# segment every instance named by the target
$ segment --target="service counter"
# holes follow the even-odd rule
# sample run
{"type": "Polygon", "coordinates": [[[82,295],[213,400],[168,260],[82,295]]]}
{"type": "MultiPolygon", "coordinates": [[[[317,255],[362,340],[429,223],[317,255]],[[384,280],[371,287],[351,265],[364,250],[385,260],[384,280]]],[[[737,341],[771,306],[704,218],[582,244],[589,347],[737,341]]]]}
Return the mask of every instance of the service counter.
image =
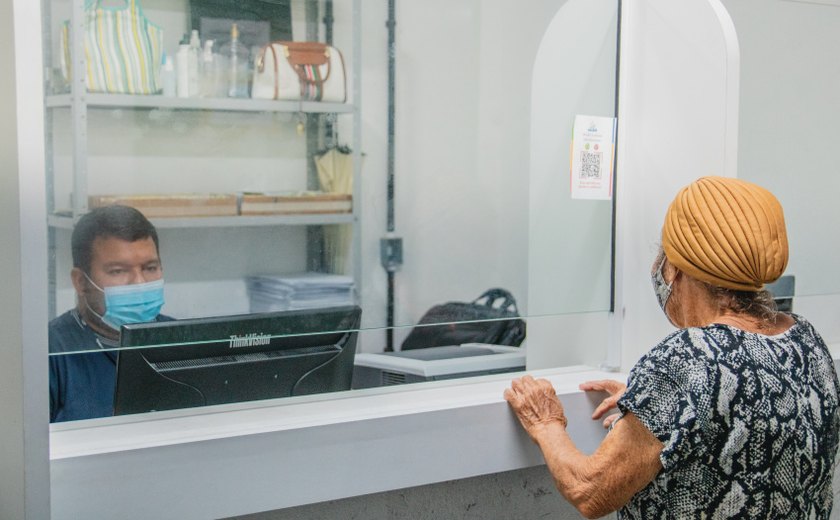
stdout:
{"type": "MultiPolygon", "coordinates": [[[[542,464],[542,455],[520,427],[501,395],[515,374],[503,374],[460,380],[407,385],[398,389],[366,389],[323,396],[231,405],[78,422],[51,426],[50,451],[52,514],[53,520],[82,518],[161,519],[222,518],[530,467],[542,464]]],[[[599,422],[590,419],[591,412],[604,395],[582,393],[577,387],[583,381],[608,378],[626,380],[626,374],[602,372],[583,365],[532,372],[553,382],[569,416],[569,432],[581,450],[591,453],[606,433],[599,422]]]]}

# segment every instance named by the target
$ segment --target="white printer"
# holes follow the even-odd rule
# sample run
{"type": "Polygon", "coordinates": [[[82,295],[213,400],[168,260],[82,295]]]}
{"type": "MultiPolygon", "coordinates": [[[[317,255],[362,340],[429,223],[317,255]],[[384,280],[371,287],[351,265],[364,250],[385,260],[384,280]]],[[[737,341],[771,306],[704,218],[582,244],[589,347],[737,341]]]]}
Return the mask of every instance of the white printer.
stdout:
{"type": "Polygon", "coordinates": [[[476,343],[469,343],[457,346],[443,346],[397,352],[377,353],[357,353],[354,360],[353,388],[367,388],[492,374],[521,371],[525,370],[526,353],[524,348],[476,343]]]}

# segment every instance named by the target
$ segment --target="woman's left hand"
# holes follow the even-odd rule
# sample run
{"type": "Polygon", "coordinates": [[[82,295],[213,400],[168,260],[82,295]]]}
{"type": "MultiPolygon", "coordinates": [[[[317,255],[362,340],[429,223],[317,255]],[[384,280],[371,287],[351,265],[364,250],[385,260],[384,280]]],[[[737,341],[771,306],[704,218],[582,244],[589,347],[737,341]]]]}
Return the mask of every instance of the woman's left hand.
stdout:
{"type": "MultiPolygon", "coordinates": [[[[606,398],[597,406],[592,415],[592,419],[601,419],[608,411],[616,409],[617,403],[625,392],[627,387],[624,383],[613,380],[600,380],[596,381],[588,381],[581,384],[579,388],[585,391],[600,391],[607,392],[610,396],[606,398]]],[[[621,412],[610,415],[603,419],[603,425],[605,429],[609,429],[617,419],[621,417],[621,412]]]]}
{"type": "Polygon", "coordinates": [[[505,390],[504,397],[516,414],[520,422],[533,441],[537,442],[536,435],[541,428],[552,423],[560,423],[564,428],[567,422],[562,405],[558,398],[554,389],[550,382],[544,379],[535,380],[532,376],[524,376],[523,378],[513,380],[510,388],[505,390]]]}

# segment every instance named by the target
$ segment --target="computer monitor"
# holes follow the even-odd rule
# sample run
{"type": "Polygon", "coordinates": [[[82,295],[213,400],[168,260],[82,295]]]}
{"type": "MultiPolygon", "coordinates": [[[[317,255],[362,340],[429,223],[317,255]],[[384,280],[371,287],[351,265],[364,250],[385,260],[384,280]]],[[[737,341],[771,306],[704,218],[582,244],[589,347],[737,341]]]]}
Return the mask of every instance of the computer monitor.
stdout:
{"type": "Polygon", "coordinates": [[[358,306],[338,307],[124,325],[121,330],[114,404],[114,415],[130,414],[346,390],[350,390],[361,310],[358,306]]]}

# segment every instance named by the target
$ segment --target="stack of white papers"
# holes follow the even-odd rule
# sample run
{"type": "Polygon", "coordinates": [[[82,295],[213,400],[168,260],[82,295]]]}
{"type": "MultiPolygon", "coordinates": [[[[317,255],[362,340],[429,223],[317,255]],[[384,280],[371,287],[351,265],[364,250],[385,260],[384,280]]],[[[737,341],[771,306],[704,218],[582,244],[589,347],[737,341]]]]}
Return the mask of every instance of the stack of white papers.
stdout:
{"type": "Polygon", "coordinates": [[[306,273],[279,275],[264,275],[247,277],[246,281],[250,302],[250,312],[255,313],[352,305],[355,304],[355,292],[353,278],[349,276],[308,272],[306,273]]]}

